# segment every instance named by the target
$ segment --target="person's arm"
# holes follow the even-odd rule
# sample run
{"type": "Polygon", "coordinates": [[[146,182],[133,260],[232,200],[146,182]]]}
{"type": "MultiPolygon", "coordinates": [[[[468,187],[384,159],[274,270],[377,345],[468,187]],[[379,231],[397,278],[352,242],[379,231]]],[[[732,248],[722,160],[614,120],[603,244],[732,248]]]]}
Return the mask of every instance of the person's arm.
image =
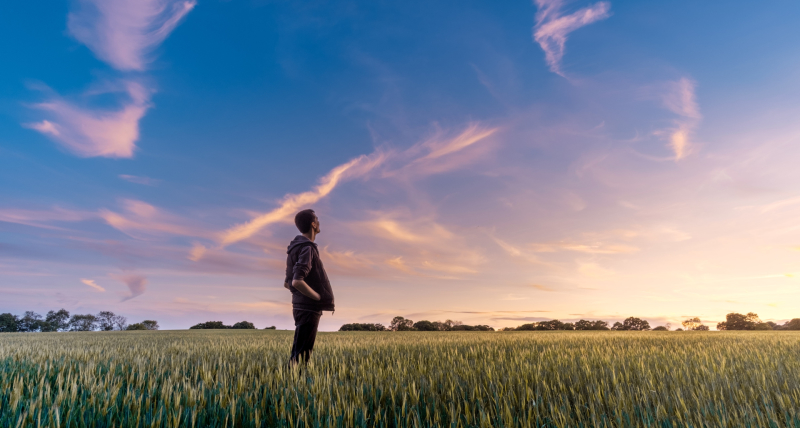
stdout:
{"type": "Polygon", "coordinates": [[[292,286],[306,296],[318,302],[321,298],[317,292],[315,291],[305,282],[305,278],[311,270],[314,254],[310,246],[306,246],[301,251],[293,270],[293,275],[292,286]]]}
{"type": "Polygon", "coordinates": [[[321,298],[318,293],[313,290],[303,279],[296,279],[292,281],[292,286],[306,296],[318,302],[321,298]]]}

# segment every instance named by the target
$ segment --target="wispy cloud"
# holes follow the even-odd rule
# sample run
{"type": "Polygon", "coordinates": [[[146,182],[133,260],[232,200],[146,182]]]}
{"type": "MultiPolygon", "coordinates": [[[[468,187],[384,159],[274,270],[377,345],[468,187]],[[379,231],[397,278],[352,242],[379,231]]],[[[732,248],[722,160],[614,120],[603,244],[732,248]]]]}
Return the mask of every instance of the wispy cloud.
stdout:
{"type": "MultiPolygon", "coordinates": [[[[76,0],[77,9],[69,13],[68,26],[70,34],[90,48],[98,58],[120,71],[144,71],[151,58],[147,55],[160,44],[175,28],[181,20],[197,3],[193,0],[76,0]]],[[[36,104],[32,107],[45,111],[48,116],[43,120],[23,125],[47,136],[78,156],[89,157],[132,158],[139,135],[139,122],[150,107],[150,97],[153,90],[129,77],[120,79],[116,87],[105,91],[125,94],[118,109],[92,108],[76,104],[56,95],[50,97],[48,101],[36,104]]]]}
{"type": "Polygon", "coordinates": [[[99,210],[99,216],[105,220],[107,224],[133,237],[137,237],[137,233],[152,234],[162,234],[198,237],[204,235],[203,231],[186,225],[186,220],[165,212],[154,206],[142,201],[126,199],[121,202],[125,212],[119,213],[105,209],[99,210]]]}
{"type": "Polygon", "coordinates": [[[106,92],[122,92],[127,96],[120,109],[112,110],[84,108],[55,95],[48,101],[33,105],[33,107],[46,112],[49,118],[42,121],[23,125],[47,136],[78,156],[91,157],[129,158],[133,156],[136,142],[139,137],[139,122],[150,106],[150,91],[135,81],[123,81],[120,86],[106,92]]]}
{"type": "Polygon", "coordinates": [[[610,2],[600,2],[567,15],[562,14],[564,0],[535,0],[538,10],[533,35],[535,41],[541,46],[545,53],[545,58],[550,70],[562,76],[561,63],[568,34],[582,27],[610,16],[610,2]]]}
{"type": "Polygon", "coordinates": [[[182,18],[194,8],[196,0],[77,0],[79,8],[68,15],[68,28],[71,35],[91,49],[96,56],[118,70],[131,71],[142,71],[151,60],[147,55],[165,40],[168,35],[174,30],[182,18]]]}
{"type": "Polygon", "coordinates": [[[151,178],[149,177],[122,174],[118,176],[119,178],[132,183],[145,185],[150,186],[155,186],[159,184],[161,180],[151,178]]]}
{"type": "Polygon", "coordinates": [[[470,123],[464,130],[453,136],[443,132],[438,132],[434,137],[415,144],[407,150],[395,156],[398,167],[384,171],[383,177],[392,177],[415,178],[446,172],[462,167],[475,161],[484,153],[480,151],[469,151],[465,149],[473,147],[499,131],[499,128],[486,127],[476,123],[470,123]]]}
{"type": "Polygon", "coordinates": [[[106,292],[105,288],[102,287],[96,284],[94,280],[88,279],[81,279],[81,282],[86,285],[100,292],[106,292]]]}
{"type": "Polygon", "coordinates": [[[233,227],[225,231],[220,235],[219,240],[223,247],[249,238],[271,224],[288,221],[301,208],[315,203],[326,196],[341,182],[363,176],[381,164],[385,159],[385,154],[381,152],[376,152],[370,155],[362,155],[336,167],[320,180],[319,184],[312,190],[298,194],[289,194],[282,199],[278,207],[247,222],[233,227]]]}
{"type": "Polygon", "coordinates": [[[695,83],[691,80],[685,77],[673,82],[669,82],[666,86],[666,90],[662,97],[663,105],[669,110],[679,116],[675,123],[675,127],[667,131],[669,138],[669,146],[673,152],[675,161],[680,160],[689,155],[692,149],[692,139],[694,131],[702,117],[700,113],[695,94],[695,83]]]}
{"type": "Polygon", "coordinates": [[[57,222],[76,222],[86,220],[97,216],[95,213],[65,209],[59,207],[55,207],[51,210],[35,210],[13,209],[0,209],[0,222],[13,223],[42,228],[49,229],[57,229],[59,228],[48,223],[57,222]]]}
{"type": "Polygon", "coordinates": [[[129,274],[124,275],[111,275],[113,278],[122,282],[129,288],[129,294],[123,297],[122,301],[127,301],[141,295],[146,291],[148,282],[147,278],[141,275],[129,274]]]}

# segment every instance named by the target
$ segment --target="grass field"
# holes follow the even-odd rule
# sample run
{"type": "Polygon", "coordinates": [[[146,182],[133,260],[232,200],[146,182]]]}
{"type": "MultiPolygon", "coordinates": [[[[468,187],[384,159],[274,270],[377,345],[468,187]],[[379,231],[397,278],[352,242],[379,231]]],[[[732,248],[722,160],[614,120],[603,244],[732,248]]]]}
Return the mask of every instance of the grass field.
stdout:
{"type": "Polygon", "coordinates": [[[303,374],[285,368],[293,332],[271,331],[207,331],[0,334],[0,427],[33,426],[90,427],[239,427],[395,426],[404,427],[629,426],[800,427],[800,332],[585,332],[477,332],[321,333],[312,363],[303,374]]]}

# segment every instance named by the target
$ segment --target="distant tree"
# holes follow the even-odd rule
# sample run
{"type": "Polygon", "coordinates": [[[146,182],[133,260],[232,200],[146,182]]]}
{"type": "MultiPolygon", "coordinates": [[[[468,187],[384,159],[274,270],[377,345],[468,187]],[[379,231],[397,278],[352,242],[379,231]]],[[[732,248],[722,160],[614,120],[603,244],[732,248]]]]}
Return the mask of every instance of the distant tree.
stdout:
{"type": "Polygon", "coordinates": [[[538,322],[534,330],[564,330],[564,323],[556,319],[552,320],[538,322]]]}
{"type": "Polygon", "coordinates": [[[756,323],[753,329],[756,330],[772,330],[772,328],[769,324],[764,322],[756,323]]]}
{"type": "Polygon", "coordinates": [[[667,327],[665,326],[658,326],[654,328],[653,327],[653,331],[669,331],[667,327]]]}
{"type": "Polygon", "coordinates": [[[600,320],[595,321],[583,320],[584,319],[577,321],[574,325],[575,330],[609,330],[608,324],[604,321],[600,320]]]}
{"type": "Polygon", "coordinates": [[[612,330],[627,331],[643,331],[650,330],[650,326],[648,321],[635,317],[629,317],[624,320],[623,323],[616,322],[612,328],[612,330]]]}
{"type": "Polygon", "coordinates": [[[127,331],[140,330],[147,330],[146,326],[144,324],[140,323],[135,323],[128,325],[126,328],[127,331]]]}
{"type": "Polygon", "coordinates": [[[572,323],[564,323],[563,327],[563,331],[564,330],[572,331],[575,330],[574,324],[572,323]]]}
{"type": "Polygon", "coordinates": [[[701,325],[701,321],[698,316],[693,318],[690,318],[683,321],[682,320],[682,325],[685,330],[695,330],[697,326],[701,325]]]}
{"type": "Polygon", "coordinates": [[[102,331],[125,330],[127,326],[127,320],[125,316],[117,315],[110,311],[102,311],[96,316],[98,328],[102,331]]]}
{"type": "Polygon", "coordinates": [[[342,326],[338,331],[385,331],[386,327],[381,324],[377,323],[354,323],[350,324],[346,324],[342,326]]]}
{"type": "Polygon", "coordinates": [[[464,324],[460,321],[447,319],[444,323],[443,323],[446,328],[446,330],[450,330],[454,327],[456,326],[463,325],[464,324]]]}
{"type": "Polygon", "coordinates": [[[800,330],[800,318],[795,318],[787,322],[786,326],[788,330],[800,330]]]}
{"type": "Polygon", "coordinates": [[[413,326],[414,322],[401,316],[397,316],[393,318],[393,319],[390,325],[390,330],[395,331],[408,331],[413,330],[413,326]]]}
{"type": "Polygon", "coordinates": [[[432,324],[437,331],[448,331],[450,330],[450,326],[449,326],[443,322],[439,321],[434,321],[432,324]]]}
{"type": "Polygon", "coordinates": [[[466,325],[460,324],[462,325],[456,325],[452,327],[452,331],[494,331],[494,328],[487,325],[466,325]]]}
{"type": "Polygon", "coordinates": [[[234,329],[255,329],[255,327],[253,323],[246,321],[242,321],[234,324],[231,328],[234,329]]]}
{"type": "Polygon", "coordinates": [[[419,331],[438,331],[438,328],[431,322],[426,320],[422,320],[417,322],[413,324],[413,328],[419,331]]]}
{"type": "Polygon", "coordinates": [[[69,328],[69,323],[70,315],[68,311],[63,308],[58,311],[51,310],[46,314],[45,319],[43,326],[42,331],[54,332],[59,331],[67,331],[69,328]]]}
{"type": "Polygon", "coordinates": [[[263,328],[266,330],[276,330],[276,326],[269,326],[267,327],[263,328]]]}
{"type": "Polygon", "coordinates": [[[19,320],[17,316],[10,313],[4,313],[0,315],[0,332],[19,332],[19,320]]]}
{"type": "Polygon", "coordinates": [[[709,326],[705,325],[700,325],[696,327],[695,326],[694,331],[708,331],[710,330],[709,326]]]}
{"type": "Polygon", "coordinates": [[[94,331],[97,327],[97,319],[95,315],[89,314],[82,315],[80,314],[74,314],[70,319],[69,323],[70,331],[94,331]]]}
{"type": "Polygon", "coordinates": [[[160,327],[157,321],[155,320],[145,320],[141,322],[146,328],[148,330],[158,330],[160,327]]]}
{"type": "Polygon", "coordinates": [[[207,321],[209,322],[199,323],[189,328],[192,329],[227,329],[231,327],[224,325],[222,321],[207,321]]]}
{"type": "Polygon", "coordinates": [[[500,330],[501,331],[514,331],[518,329],[514,327],[505,327],[500,330]]]}
{"type": "Polygon", "coordinates": [[[730,313],[726,315],[726,321],[717,324],[717,330],[754,330],[757,324],[761,322],[757,314],[751,312],[745,315],[737,313],[730,313]]]}
{"type": "Polygon", "coordinates": [[[44,322],[41,315],[33,311],[26,311],[23,316],[23,317],[19,319],[19,324],[18,328],[20,332],[37,332],[42,330],[43,324],[44,322]]]}
{"type": "Polygon", "coordinates": [[[678,328],[674,331],[685,331],[681,328],[678,328]]]}
{"type": "Polygon", "coordinates": [[[531,331],[535,330],[536,326],[536,324],[534,323],[529,323],[518,326],[516,329],[518,331],[531,331]]]}

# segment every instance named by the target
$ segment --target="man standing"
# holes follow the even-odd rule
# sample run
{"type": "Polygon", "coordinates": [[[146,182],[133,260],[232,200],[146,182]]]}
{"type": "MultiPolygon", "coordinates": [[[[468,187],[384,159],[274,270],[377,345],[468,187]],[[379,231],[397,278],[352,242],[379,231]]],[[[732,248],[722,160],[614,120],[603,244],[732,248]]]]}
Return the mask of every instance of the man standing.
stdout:
{"type": "Polygon", "coordinates": [[[334,311],[334,298],[331,286],[319,256],[319,252],[317,246],[314,242],[316,235],[320,233],[320,222],[312,209],[307,209],[297,213],[295,217],[295,224],[301,233],[292,240],[287,251],[287,266],[284,286],[292,292],[293,315],[296,327],[290,361],[293,365],[301,361],[307,362],[313,349],[320,319],[323,310],[334,311]]]}

